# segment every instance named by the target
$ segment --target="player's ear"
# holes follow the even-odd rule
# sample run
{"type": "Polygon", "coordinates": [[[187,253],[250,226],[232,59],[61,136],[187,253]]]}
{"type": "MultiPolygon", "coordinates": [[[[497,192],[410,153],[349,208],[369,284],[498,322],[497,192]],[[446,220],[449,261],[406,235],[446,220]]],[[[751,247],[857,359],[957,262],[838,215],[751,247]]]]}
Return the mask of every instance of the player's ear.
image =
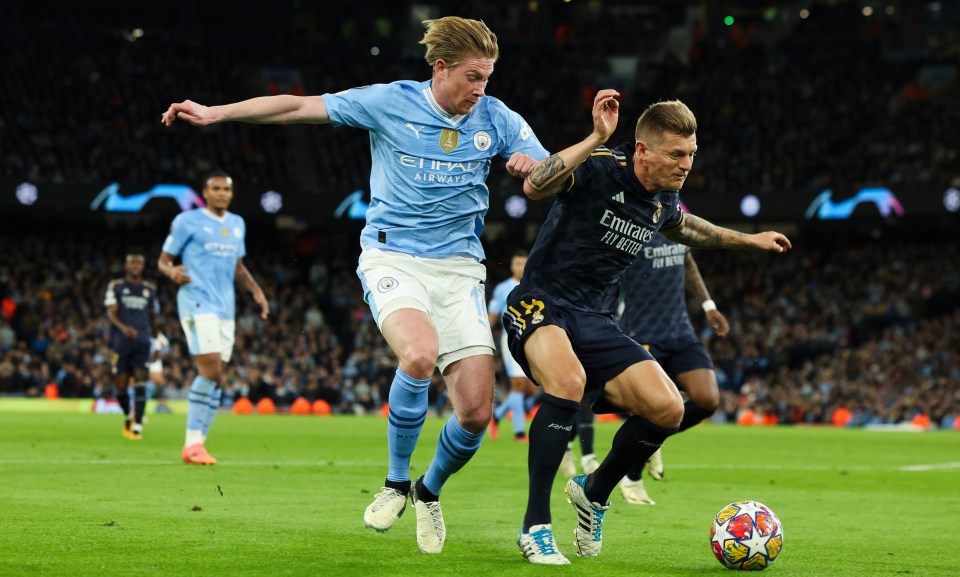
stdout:
{"type": "Polygon", "coordinates": [[[434,63],[434,74],[437,76],[441,76],[445,75],[449,68],[447,64],[442,58],[438,58],[434,63]]]}

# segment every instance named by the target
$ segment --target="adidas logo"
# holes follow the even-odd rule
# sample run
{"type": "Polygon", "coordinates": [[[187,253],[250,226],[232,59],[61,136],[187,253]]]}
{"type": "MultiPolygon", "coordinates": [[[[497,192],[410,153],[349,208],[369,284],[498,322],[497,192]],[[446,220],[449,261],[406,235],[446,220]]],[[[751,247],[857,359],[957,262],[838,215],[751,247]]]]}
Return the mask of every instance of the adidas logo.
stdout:
{"type": "Polygon", "coordinates": [[[611,197],[611,199],[621,203],[625,203],[624,191],[620,190],[622,191],[619,192],[615,195],[611,197]]]}

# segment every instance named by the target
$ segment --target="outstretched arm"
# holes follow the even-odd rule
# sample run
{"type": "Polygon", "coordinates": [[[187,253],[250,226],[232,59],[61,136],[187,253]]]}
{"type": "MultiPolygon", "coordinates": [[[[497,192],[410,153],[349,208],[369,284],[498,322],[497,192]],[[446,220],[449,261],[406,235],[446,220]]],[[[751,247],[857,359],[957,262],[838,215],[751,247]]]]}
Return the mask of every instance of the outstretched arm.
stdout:
{"type": "Polygon", "coordinates": [[[685,214],[678,225],[663,229],[659,232],[671,240],[691,247],[712,249],[723,248],[732,248],[750,250],[762,250],[776,252],[785,252],[793,247],[788,238],[781,233],[769,231],[753,234],[748,234],[715,225],[706,220],[691,214],[685,214]]]}
{"type": "Polygon", "coordinates": [[[599,146],[606,142],[617,126],[619,110],[619,102],[615,99],[620,95],[616,90],[605,89],[598,92],[594,100],[593,111],[594,130],[586,139],[546,158],[524,180],[524,193],[531,199],[538,200],[559,192],[574,170],[599,146]]]}
{"type": "Polygon", "coordinates": [[[264,124],[282,124],[303,123],[322,124],[329,123],[329,117],[322,96],[314,96],[274,95],[276,96],[259,97],[221,106],[205,106],[189,100],[172,104],[162,115],[162,123],[169,126],[177,119],[183,120],[193,125],[204,126],[220,122],[235,121],[264,124]]]}
{"type": "Polygon", "coordinates": [[[685,288],[702,307],[710,324],[718,336],[725,337],[729,332],[729,324],[724,315],[717,310],[716,305],[711,298],[700,273],[697,265],[689,249],[685,256],[685,288]]]}

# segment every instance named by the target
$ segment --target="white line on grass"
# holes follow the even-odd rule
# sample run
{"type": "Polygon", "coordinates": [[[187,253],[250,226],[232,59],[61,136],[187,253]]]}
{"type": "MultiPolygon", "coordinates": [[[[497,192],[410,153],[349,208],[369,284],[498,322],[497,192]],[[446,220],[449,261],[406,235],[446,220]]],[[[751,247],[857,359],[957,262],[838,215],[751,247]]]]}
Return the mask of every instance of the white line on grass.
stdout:
{"type": "MultiPolygon", "coordinates": [[[[891,472],[923,472],[960,470],[960,462],[947,462],[945,463],[921,464],[898,466],[880,466],[864,465],[842,466],[758,463],[718,464],[694,464],[670,463],[669,468],[674,469],[705,470],[771,470],[816,471],[891,472]]],[[[100,465],[113,466],[117,465],[162,466],[184,466],[179,460],[116,460],[106,459],[84,460],[74,459],[55,460],[0,459],[0,466],[48,465],[65,466],[95,466],[100,465]]],[[[303,460],[281,461],[228,461],[220,460],[216,466],[223,467],[381,467],[386,463],[376,461],[303,460]]],[[[475,467],[501,468],[506,466],[526,467],[526,462],[508,463],[487,463],[480,460],[470,464],[475,467]]]]}

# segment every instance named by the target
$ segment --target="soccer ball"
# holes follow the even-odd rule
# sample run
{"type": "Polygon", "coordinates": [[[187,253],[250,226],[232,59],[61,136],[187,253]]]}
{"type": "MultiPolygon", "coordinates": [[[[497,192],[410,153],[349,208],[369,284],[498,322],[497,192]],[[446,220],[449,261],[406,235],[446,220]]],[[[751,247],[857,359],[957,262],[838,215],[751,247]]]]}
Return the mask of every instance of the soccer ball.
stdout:
{"type": "Polygon", "coordinates": [[[710,543],[714,554],[720,563],[729,569],[756,571],[763,570],[773,563],[781,552],[783,541],[783,531],[781,523],[773,511],[763,504],[755,501],[738,501],[725,506],[716,516],[710,529],[710,543]]]}

